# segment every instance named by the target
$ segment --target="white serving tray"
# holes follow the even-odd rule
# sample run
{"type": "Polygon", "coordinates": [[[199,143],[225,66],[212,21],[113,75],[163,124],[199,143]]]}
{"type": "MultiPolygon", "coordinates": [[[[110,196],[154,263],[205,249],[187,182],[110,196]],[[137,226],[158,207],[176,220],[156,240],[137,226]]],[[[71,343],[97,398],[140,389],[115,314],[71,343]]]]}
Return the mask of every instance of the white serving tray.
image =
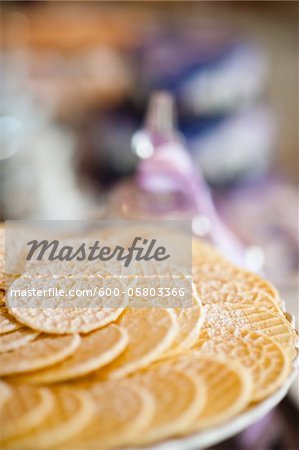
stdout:
{"type": "Polygon", "coordinates": [[[245,429],[259,420],[269,412],[284,398],[293,382],[294,382],[298,375],[298,362],[296,362],[291,373],[281,388],[278,390],[271,396],[257,405],[252,407],[231,420],[225,424],[202,431],[190,435],[161,442],[150,447],[141,447],[142,449],[161,450],[201,450],[218,443],[229,438],[245,429]]]}

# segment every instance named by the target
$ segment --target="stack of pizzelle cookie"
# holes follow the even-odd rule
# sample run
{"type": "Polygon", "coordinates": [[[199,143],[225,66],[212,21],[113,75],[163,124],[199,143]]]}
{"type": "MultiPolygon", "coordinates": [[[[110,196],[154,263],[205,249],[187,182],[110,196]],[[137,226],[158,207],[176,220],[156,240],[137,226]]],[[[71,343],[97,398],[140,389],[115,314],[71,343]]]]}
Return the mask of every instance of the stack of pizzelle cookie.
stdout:
{"type": "MultiPolygon", "coordinates": [[[[97,303],[84,308],[62,307],[58,301],[52,309],[46,305],[26,307],[26,297],[22,298],[22,304],[16,308],[11,288],[28,288],[36,283],[40,288],[44,279],[21,275],[8,287],[3,261],[5,251],[1,251],[0,329],[0,426],[1,448],[31,449],[55,448],[66,449],[103,449],[119,447],[151,445],[159,441],[223,425],[242,412],[271,395],[282,385],[290,373],[296,353],[296,332],[286,318],[282,309],[282,302],[275,288],[257,275],[234,266],[209,245],[193,239],[193,269],[192,308],[138,307],[116,303],[112,309],[97,303]]],[[[154,282],[140,278],[135,282],[144,284],[154,282]]],[[[58,288],[62,280],[56,278],[52,281],[58,288]]]]}

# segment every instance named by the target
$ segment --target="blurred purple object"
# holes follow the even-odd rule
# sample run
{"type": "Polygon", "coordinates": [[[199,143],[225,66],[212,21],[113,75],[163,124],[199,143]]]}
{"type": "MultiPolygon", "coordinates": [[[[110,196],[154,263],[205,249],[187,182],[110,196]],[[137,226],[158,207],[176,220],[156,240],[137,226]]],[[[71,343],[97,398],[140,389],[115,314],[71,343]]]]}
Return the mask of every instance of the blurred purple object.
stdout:
{"type": "Polygon", "coordinates": [[[177,29],[173,32],[165,30],[153,33],[140,48],[138,61],[140,69],[140,81],[146,94],[155,89],[171,90],[175,95],[179,103],[179,107],[187,114],[200,115],[210,115],[246,107],[254,102],[263,93],[268,73],[268,66],[265,56],[262,51],[253,44],[236,37],[229,29],[203,26],[199,28],[191,26],[187,29],[177,29]]]}
{"type": "Polygon", "coordinates": [[[256,183],[247,184],[226,192],[220,192],[214,196],[218,210],[222,218],[245,245],[254,245],[260,248],[264,255],[266,274],[281,288],[291,284],[293,279],[298,281],[299,265],[298,207],[298,188],[278,178],[269,178],[256,183]]]}
{"type": "Polygon", "coordinates": [[[196,114],[205,114],[214,111],[223,111],[230,110],[234,107],[240,108],[251,104],[254,100],[260,96],[263,91],[267,74],[267,65],[263,54],[254,46],[248,43],[242,42],[232,42],[229,48],[213,64],[209,64],[199,70],[195,70],[188,75],[181,84],[179,88],[179,97],[184,107],[196,114]]]}
{"type": "Polygon", "coordinates": [[[265,416],[260,420],[251,426],[246,429],[236,437],[239,447],[245,450],[253,450],[258,444],[260,449],[266,449],[271,448],[273,444],[277,441],[278,437],[281,433],[282,429],[281,424],[277,419],[276,415],[274,410],[265,416]],[[268,432],[265,433],[266,428],[268,432]],[[269,433],[270,429],[272,431],[269,433]]]}
{"type": "Polygon", "coordinates": [[[133,151],[141,158],[137,173],[137,184],[139,188],[137,195],[143,196],[143,209],[152,216],[177,217],[187,217],[192,218],[193,233],[212,241],[230,258],[240,265],[244,264],[244,250],[236,238],[222,223],[216,211],[209,191],[199,171],[194,169],[192,160],[184,145],[182,137],[174,130],[174,111],[173,98],[167,92],[158,92],[152,95],[145,124],[145,129],[139,131],[132,137],[133,151]]]}

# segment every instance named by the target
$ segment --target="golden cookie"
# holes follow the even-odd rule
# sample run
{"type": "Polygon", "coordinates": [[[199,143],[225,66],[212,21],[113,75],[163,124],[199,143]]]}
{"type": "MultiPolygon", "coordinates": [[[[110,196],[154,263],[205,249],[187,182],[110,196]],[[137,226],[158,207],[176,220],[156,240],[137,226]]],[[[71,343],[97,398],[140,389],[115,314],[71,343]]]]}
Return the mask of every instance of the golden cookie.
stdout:
{"type": "Polygon", "coordinates": [[[0,353],[2,353],[16,349],[24,346],[28,343],[34,340],[40,333],[32,330],[29,328],[23,327],[9,333],[1,334],[0,337],[0,353]]]}
{"type": "Polygon", "coordinates": [[[17,438],[11,439],[7,442],[6,448],[14,448],[20,450],[27,449],[29,450],[47,448],[59,445],[78,434],[85,428],[92,419],[95,409],[94,405],[90,397],[87,393],[74,390],[62,389],[53,390],[54,401],[54,405],[51,412],[35,429],[28,432],[17,438]]]}
{"type": "Polygon", "coordinates": [[[38,266],[25,273],[12,284],[6,295],[6,303],[10,313],[20,322],[38,331],[59,334],[86,333],[102,327],[116,320],[123,311],[127,303],[127,291],[123,280],[107,272],[99,273],[98,264],[83,265],[77,262],[72,264],[50,264],[46,266],[38,266]],[[44,295],[33,295],[33,289],[38,292],[44,295]],[[117,287],[117,295],[112,294],[117,287]]]}
{"type": "Polygon", "coordinates": [[[43,388],[39,388],[23,385],[10,385],[11,395],[9,401],[2,407],[0,414],[1,429],[0,430],[0,441],[2,442],[21,435],[36,427],[51,413],[54,406],[54,399],[50,390],[43,388]]]}
{"type": "Polygon", "coordinates": [[[292,360],[295,356],[295,345],[297,340],[297,336],[295,331],[287,320],[282,315],[256,308],[251,308],[235,309],[234,305],[227,304],[223,305],[205,305],[206,314],[204,328],[211,328],[215,330],[235,329],[255,331],[268,336],[280,344],[281,346],[287,353],[292,360]]]}
{"type": "Polygon", "coordinates": [[[131,442],[136,435],[140,435],[148,426],[153,416],[154,410],[154,403],[152,397],[146,389],[131,383],[115,382],[111,381],[104,383],[98,383],[89,386],[89,391],[94,401],[96,408],[94,418],[88,426],[76,438],[69,442],[65,448],[74,450],[87,449],[104,449],[116,446],[123,446],[131,442]]]}
{"type": "Polygon", "coordinates": [[[236,282],[223,280],[223,279],[216,278],[214,279],[207,280],[197,285],[197,291],[199,296],[202,300],[204,305],[209,304],[223,304],[230,303],[231,305],[235,305],[235,309],[240,309],[250,307],[255,307],[274,312],[278,314],[283,314],[277,301],[271,296],[261,290],[254,289],[246,291],[242,290],[242,287],[236,282]]]}
{"type": "Polygon", "coordinates": [[[73,354],[59,363],[40,370],[22,375],[17,378],[18,382],[26,383],[43,384],[74,379],[85,375],[98,369],[103,366],[107,365],[119,355],[120,355],[127,345],[128,341],[128,337],[126,331],[122,328],[116,325],[111,324],[104,328],[95,331],[82,337],[80,344],[73,354]]]}
{"type": "Polygon", "coordinates": [[[204,407],[195,420],[190,424],[188,432],[191,432],[211,426],[215,426],[232,418],[246,408],[251,399],[252,393],[252,379],[250,371],[246,369],[239,363],[229,359],[223,360],[213,356],[198,355],[192,353],[178,357],[175,361],[178,367],[192,370],[202,378],[206,387],[206,402],[204,407]]]}
{"type": "Polygon", "coordinates": [[[192,347],[195,343],[199,337],[200,331],[204,322],[204,310],[201,304],[201,302],[197,295],[195,288],[194,287],[193,300],[193,306],[191,307],[174,308],[174,311],[177,317],[177,319],[179,330],[177,335],[172,346],[165,354],[166,357],[182,352],[192,347]]]}
{"type": "Polygon", "coordinates": [[[204,305],[206,302],[204,297],[213,291],[219,291],[234,294],[250,293],[252,290],[261,292],[269,296],[279,304],[281,303],[278,292],[271,283],[265,280],[255,273],[246,271],[231,264],[218,262],[219,263],[208,263],[197,266],[193,266],[192,272],[193,276],[193,280],[198,290],[198,294],[202,300],[204,305]]]}
{"type": "Polygon", "coordinates": [[[132,381],[136,382],[147,389],[153,397],[155,402],[155,414],[148,428],[134,440],[134,443],[143,445],[147,443],[167,438],[173,435],[183,434],[189,428],[189,424],[193,422],[203,409],[206,401],[206,389],[203,380],[194,373],[187,370],[183,371],[177,368],[170,362],[167,361],[149,368],[132,376],[132,381]]]}
{"type": "Polygon", "coordinates": [[[74,353],[80,344],[80,338],[78,335],[52,336],[42,335],[31,342],[26,347],[22,347],[9,352],[0,354],[0,375],[5,376],[36,370],[58,363],[74,353]]]}
{"type": "Polygon", "coordinates": [[[1,409],[10,397],[11,395],[11,390],[8,384],[0,380],[0,411],[1,409]]]}
{"type": "Polygon", "coordinates": [[[271,394],[281,385],[289,373],[291,366],[289,359],[279,344],[272,339],[266,336],[252,331],[244,330],[237,331],[218,334],[211,329],[201,331],[200,339],[193,348],[201,353],[226,357],[239,361],[252,372],[253,384],[252,401],[259,401],[271,394]]]}
{"type": "Polygon", "coordinates": [[[6,306],[1,305],[3,306],[0,306],[0,335],[14,331],[22,327],[22,324],[15,320],[15,319],[8,311],[6,307],[6,306]]]}
{"type": "Polygon", "coordinates": [[[101,379],[118,378],[125,376],[147,366],[154,361],[161,357],[162,354],[170,348],[174,341],[178,331],[177,319],[175,314],[172,309],[156,308],[128,308],[117,323],[127,331],[129,338],[128,346],[121,355],[110,364],[97,372],[95,375],[101,379]]]}

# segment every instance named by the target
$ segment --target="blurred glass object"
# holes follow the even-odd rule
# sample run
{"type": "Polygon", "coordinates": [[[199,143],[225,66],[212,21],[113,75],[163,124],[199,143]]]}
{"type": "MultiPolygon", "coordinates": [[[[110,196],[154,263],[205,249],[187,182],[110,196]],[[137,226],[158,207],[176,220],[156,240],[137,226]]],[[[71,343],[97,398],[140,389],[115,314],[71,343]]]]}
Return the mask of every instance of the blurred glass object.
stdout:
{"type": "Polygon", "coordinates": [[[157,92],[152,94],[150,99],[144,127],[135,134],[132,140],[133,150],[137,155],[141,152],[144,156],[144,143],[147,142],[147,149],[151,145],[153,152],[146,158],[141,158],[139,162],[136,177],[133,183],[121,186],[115,191],[110,204],[110,213],[122,214],[127,217],[152,218],[191,218],[193,232],[215,243],[226,255],[239,264],[244,264],[244,249],[232,233],[224,226],[217,213],[207,186],[201,176],[194,169],[191,157],[186,149],[183,138],[176,130],[173,98],[168,92],[157,92]]]}

